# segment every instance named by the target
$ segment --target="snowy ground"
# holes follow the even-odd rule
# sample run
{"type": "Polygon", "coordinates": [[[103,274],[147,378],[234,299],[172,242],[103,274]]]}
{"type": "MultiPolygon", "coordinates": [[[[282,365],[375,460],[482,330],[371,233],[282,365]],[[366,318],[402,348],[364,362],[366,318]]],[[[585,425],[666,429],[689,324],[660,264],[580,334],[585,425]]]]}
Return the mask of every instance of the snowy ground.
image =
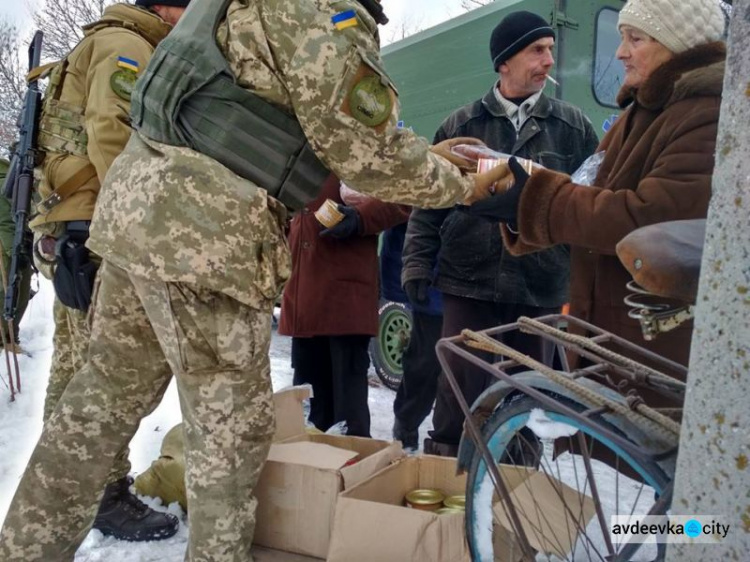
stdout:
{"type": "MultiPolygon", "coordinates": [[[[0,521],[4,518],[20,477],[41,431],[42,411],[52,352],[52,339],[54,327],[52,321],[53,290],[50,284],[42,280],[39,294],[32,300],[21,327],[21,345],[30,354],[18,356],[23,389],[14,402],[10,402],[5,359],[0,359],[0,456],[0,521]]],[[[150,543],[127,543],[104,537],[97,531],[91,531],[76,555],[76,562],[157,562],[179,562],[183,560],[188,533],[186,525],[182,522],[178,534],[167,540],[150,543]]],[[[164,434],[181,419],[175,386],[171,384],[160,407],[150,416],[142,421],[140,428],[131,444],[131,462],[135,473],[143,472],[158,455],[164,434]]],[[[373,437],[390,440],[393,420],[392,405],[395,393],[381,385],[373,371],[371,378],[369,404],[371,412],[373,437]]],[[[290,339],[274,333],[271,346],[271,369],[274,389],[278,390],[291,384],[292,376],[290,365],[290,339]]],[[[595,470],[598,480],[604,476],[601,489],[611,492],[616,487],[620,489],[619,502],[649,500],[634,513],[646,512],[653,499],[653,493],[643,494],[643,489],[633,481],[632,487],[623,481],[607,484],[607,468],[595,470]]],[[[574,463],[555,462],[554,476],[573,486],[582,470],[575,470],[574,463]]],[[[184,515],[176,503],[166,507],[157,500],[143,498],[151,507],[172,512],[184,522],[184,515]]],[[[420,429],[422,440],[432,425],[429,417],[420,429]]],[[[575,560],[588,560],[587,549],[580,549],[582,556],[574,555],[575,560]]],[[[491,496],[491,486],[487,493],[491,496]]]]}
{"type": "MultiPolygon", "coordinates": [[[[52,352],[52,339],[54,328],[52,318],[53,291],[50,283],[42,280],[39,293],[31,302],[21,326],[21,345],[31,356],[19,356],[22,390],[13,403],[9,402],[10,393],[7,383],[7,368],[3,352],[0,367],[0,428],[0,520],[4,520],[9,505],[21,475],[41,431],[42,411],[52,352]]],[[[104,537],[97,531],[92,531],[79,550],[75,562],[182,562],[187,538],[187,528],[182,524],[179,531],[172,539],[150,543],[127,543],[104,537]]],[[[143,472],[158,455],[162,439],[166,432],[181,419],[175,386],[171,384],[160,407],[144,420],[131,444],[131,462],[135,473],[143,472]]],[[[393,421],[392,405],[395,393],[381,385],[372,372],[369,402],[371,412],[373,437],[390,440],[393,421]]],[[[274,390],[291,385],[292,375],[290,364],[290,339],[274,333],[271,348],[271,365],[274,390]]],[[[420,429],[422,439],[431,427],[431,418],[420,429]]],[[[178,515],[183,516],[178,504],[172,504],[167,510],[178,515]]],[[[164,510],[159,501],[146,500],[153,507],[164,510]]]]}

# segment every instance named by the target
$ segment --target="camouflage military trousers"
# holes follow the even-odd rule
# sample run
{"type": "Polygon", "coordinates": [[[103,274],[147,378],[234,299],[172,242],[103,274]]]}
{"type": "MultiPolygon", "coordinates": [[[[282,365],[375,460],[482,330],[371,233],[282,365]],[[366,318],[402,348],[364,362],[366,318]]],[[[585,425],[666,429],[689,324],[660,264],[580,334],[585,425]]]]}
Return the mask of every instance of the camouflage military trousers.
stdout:
{"type": "Polygon", "coordinates": [[[140,420],[158,405],[173,373],[176,377],[184,425],[187,494],[190,537],[186,559],[195,562],[250,561],[256,503],[253,493],[275,429],[268,356],[272,301],[255,310],[227,296],[189,284],[152,281],[135,276],[105,261],[100,270],[98,294],[94,306],[88,361],[73,377],[43,431],[17,490],[0,535],[0,561],[71,561],[91,525],[115,455],[132,439],[140,420]]]}
{"type": "MultiPolygon", "coordinates": [[[[90,331],[86,312],[67,307],[55,298],[53,311],[55,324],[55,332],[53,341],[54,350],[45,400],[43,418],[45,422],[49,419],[74,374],[84,366],[90,338],[90,331]]],[[[127,445],[116,455],[108,482],[113,482],[126,476],[130,472],[129,451],[127,445]]]]}

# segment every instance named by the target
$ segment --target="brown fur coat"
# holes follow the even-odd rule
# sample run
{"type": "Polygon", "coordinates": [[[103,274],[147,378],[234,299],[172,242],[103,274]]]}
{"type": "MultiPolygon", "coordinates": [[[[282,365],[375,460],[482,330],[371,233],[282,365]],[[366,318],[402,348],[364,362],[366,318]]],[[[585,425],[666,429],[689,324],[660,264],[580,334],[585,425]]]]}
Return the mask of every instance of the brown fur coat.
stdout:
{"type": "Polygon", "coordinates": [[[596,150],[607,152],[592,187],[573,184],[569,176],[546,170],[534,174],[526,184],[519,205],[519,236],[504,231],[505,242],[512,253],[520,254],[562,243],[571,244],[571,314],[687,365],[692,325],[660,337],[650,345],[643,341],[638,322],[629,318],[623,301],[630,276],[614,255],[616,243],[634,229],[658,222],[706,217],[709,202],[726,52],[724,43],[717,42],[700,46],[678,55],[657,69],[638,90],[622,88],[617,101],[625,110],[596,150]]]}

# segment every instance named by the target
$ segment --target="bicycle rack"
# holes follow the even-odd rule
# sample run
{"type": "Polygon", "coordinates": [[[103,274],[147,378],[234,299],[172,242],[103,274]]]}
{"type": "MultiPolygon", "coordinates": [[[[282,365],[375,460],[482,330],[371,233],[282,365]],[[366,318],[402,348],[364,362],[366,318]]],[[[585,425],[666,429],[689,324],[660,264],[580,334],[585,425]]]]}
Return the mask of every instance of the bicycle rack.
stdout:
{"type": "MultiPolygon", "coordinates": [[[[639,461],[653,460],[661,455],[650,456],[627,440],[591,419],[592,411],[580,413],[560,403],[545,393],[517,381],[505,371],[522,364],[509,358],[490,364],[467,350],[465,337],[460,335],[439,340],[436,351],[440,364],[465,418],[465,430],[476,448],[481,454],[496,492],[505,505],[512,529],[519,541],[523,557],[533,562],[535,554],[529,542],[507,488],[502,480],[495,461],[481,435],[481,430],[475,422],[470,407],[462,393],[448,359],[449,355],[458,357],[545,405],[554,404],[558,410],[576,420],[583,426],[594,429],[639,461]]],[[[551,334],[532,329],[525,325],[524,330],[554,343],[563,371],[569,374],[572,381],[585,375],[611,381],[610,375],[624,377],[637,385],[645,382],[647,386],[671,399],[684,395],[685,384],[675,379],[674,384],[650,385],[643,372],[614,362],[582,346],[551,334]],[[592,364],[581,369],[572,369],[566,351],[575,357],[588,360],[592,364]]],[[[534,320],[555,327],[563,325],[577,333],[589,333],[588,341],[600,345],[612,345],[623,350],[629,357],[637,359],[635,367],[640,363],[644,370],[654,371],[642,364],[656,365],[660,373],[667,372],[677,379],[685,379],[687,375],[686,367],[658,355],[602,329],[574,317],[559,314],[541,317],[534,320]]],[[[506,332],[522,329],[518,321],[511,324],[480,331],[479,333],[496,339],[506,332]]],[[[651,509],[649,515],[665,513],[671,499],[671,484],[651,509]]],[[[625,545],[620,553],[614,554],[609,543],[610,561],[615,562],[626,561],[625,557],[641,545],[625,545]]],[[[603,526],[603,514],[599,502],[595,502],[598,519],[603,526]]]]}

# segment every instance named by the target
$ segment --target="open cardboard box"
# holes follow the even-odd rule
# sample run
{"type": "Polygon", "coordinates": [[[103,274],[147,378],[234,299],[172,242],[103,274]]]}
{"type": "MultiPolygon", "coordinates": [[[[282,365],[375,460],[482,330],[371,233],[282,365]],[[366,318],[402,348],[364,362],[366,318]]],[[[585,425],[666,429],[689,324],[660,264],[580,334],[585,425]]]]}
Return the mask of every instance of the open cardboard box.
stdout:
{"type": "Polygon", "coordinates": [[[297,387],[275,394],[277,431],[255,492],[258,501],[254,542],[265,547],[321,558],[327,557],[329,541],[337,499],[340,492],[362,481],[403,455],[402,444],[364,438],[322,434],[308,434],[305,430],[302,401],[310,395],[307,388],[297,387]]]}
{"type": "MultiPolygon", "coordinates": [[[[456,475],[456,459],[429,456],[403,458],[341,494],[337,505],[327,562],[459,562],[470,561],[470,555],[466,541],[464,517],[460,514],[444,515],[404,507],[403,497],[410,491],[419,488],[438,489],[449,495],[465,493],[466,475],[456,475]]],[[[564,518],[554,518],[563,508],[559,495],[549,485],[544,494],[538,494],[547,481],[547,476],[526,468],[501,465],[501,475],[511,492],[515,504],[521,509],[528,506],[532,489],[540,510],[552,514],[548,524],[562,526],[558,531],[568,532],[564,518]]],[[[522,559],[522,552],[500,505],[495,503],[495,514],[497,523],[493,537],[495,561],[516,562],[522,559]]],[[[585,497],[568,504],[585,511],[583,516],[588,519],[594,512],[590,499],[585,497]]],[[[534,548],[550,546],[529,539],[534,548]]],[[[536,523],[521,519],[523,527],[536,523]]],[[[564,494],[578,494],[568,487],[564,494]]]]}
{"type": "Polygon", "coordinates": [[[291,386],[280,390],[274,393],[273,397],[275,412],[275,425],[276,425],[273,442],[279,442],[298,435],[304,431],[305,423],[303,405],[303,401],[309,398],[311,394],[311,388],[306,385],[301,386],[291,386]]]}

